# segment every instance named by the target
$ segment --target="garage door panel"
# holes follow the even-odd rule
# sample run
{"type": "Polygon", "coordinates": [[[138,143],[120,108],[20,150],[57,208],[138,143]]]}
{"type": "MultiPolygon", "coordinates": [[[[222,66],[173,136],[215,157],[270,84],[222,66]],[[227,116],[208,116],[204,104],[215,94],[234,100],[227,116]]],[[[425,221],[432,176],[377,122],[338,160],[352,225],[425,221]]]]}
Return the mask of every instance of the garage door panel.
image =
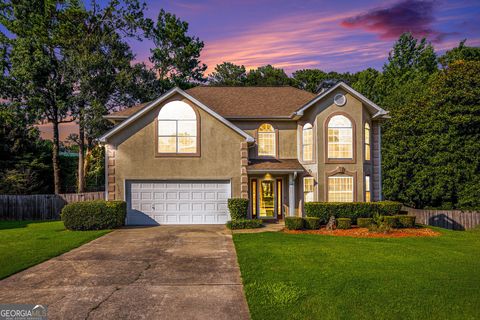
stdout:
{"type": "Polygon", "coordinates": [[[226,181],[158,181],[140,182],[136,181],[132,182],[127,181],[127,199],[128,205],[127,224],[222,224],[229,220],[227,200],[230,196],[230,183],[226,181]]]}

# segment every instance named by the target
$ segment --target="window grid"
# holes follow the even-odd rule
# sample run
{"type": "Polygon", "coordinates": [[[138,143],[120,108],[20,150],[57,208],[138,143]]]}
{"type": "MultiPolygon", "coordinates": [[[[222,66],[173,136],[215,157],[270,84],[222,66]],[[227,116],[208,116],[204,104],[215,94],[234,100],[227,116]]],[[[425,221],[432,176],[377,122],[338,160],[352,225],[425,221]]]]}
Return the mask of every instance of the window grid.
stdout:
{"type": "Polygon", "coordinates": [[[251,185],[252,201],[252,218],[256,218],[257,214],[257,180],[255,179],[251,181],[251,185]]]}
{"type": "Polygon", "coordinates": [[[312,161],[313,159],[313,129],[311,125],[310,124],[306,124],[303,129],[303,133],[302,137],[303,141],[302,140],[303,150],[303,160],[306,161],[312,161]]]}
{"type": "Polygon", "coordinates": [[[303,179],[304,187],[304,202],[313,202],[314,200],[314,178],[312,177],[306,177],[303,179]]]}
{"type": "Polygon", "coordinates": [[[276,136],[274,128],[269,124],[262,124],[258,131],[258,156],[267,156],[276,157],[276,136]]]}
{"type": "Polygon", "coordinates": [[[328,177],[328,202],[353,202],[353,177],[345,175],[337,175],[328,177]]]}
{"type": "Polygon", "coordinates": [[[160,153],[196,153],[196,120],[171,120],[159,120],[158,122],[159,140],[158,145],[158,149],[160,153]],[[168,125],[166,124],[171,122],[175,122],[175,133],[168,135],[164,134],[160,134],[162,127],[168,125]],[[188,130],[183,132],[179,132],[179,127],[186,127],[193,124],[195,127],[195,134],[189,133],[188,130]]]}
{"type": "Polygon", "coordinates": [[[370,142],[371,138],[370,129],[370,125],[367,123],[365,123],[365,128],[364,132],[365,138],[365,159],[366,161],[370,161],[371,159],[371,147],[370,142]]]}
{"type": "Polygon", "coordinates": [[[371,202],[371,186],[370,177],[371,176],[367,175],[365,177],[365,201],[367,202],[371,202]]]}
{"type": "Polygon", "coordinates": [[[352,124],[350,120],[344,116],[338,115],[331,118],[328,124],[328,159],[353,159],[353,133],[352,124]]]}

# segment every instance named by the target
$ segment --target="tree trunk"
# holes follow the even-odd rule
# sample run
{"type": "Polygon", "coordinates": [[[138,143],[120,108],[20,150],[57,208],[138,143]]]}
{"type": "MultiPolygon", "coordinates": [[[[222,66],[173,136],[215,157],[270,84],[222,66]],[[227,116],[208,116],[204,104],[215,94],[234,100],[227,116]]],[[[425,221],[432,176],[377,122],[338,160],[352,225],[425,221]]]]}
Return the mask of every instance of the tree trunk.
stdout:
{"type": "Polygon", "coordinates": [[[79,145],[78,158],[78,193],[86,192],[85,191],[85,172],[84,167],[85,141],[85,137],[84,128],[82,123],[82,119],[80,119],[79,130],[79,142],[78,147],[79,145]]]}
{"type": "Polygon", "coordinates": [[[59,124],[57,119],[56,119],[52,121],[53,129],[53,140],[52,159],[53,163],[54,183],[54,193],[59,195],[61,190],[60,173],[59,148],[59,124]]]}

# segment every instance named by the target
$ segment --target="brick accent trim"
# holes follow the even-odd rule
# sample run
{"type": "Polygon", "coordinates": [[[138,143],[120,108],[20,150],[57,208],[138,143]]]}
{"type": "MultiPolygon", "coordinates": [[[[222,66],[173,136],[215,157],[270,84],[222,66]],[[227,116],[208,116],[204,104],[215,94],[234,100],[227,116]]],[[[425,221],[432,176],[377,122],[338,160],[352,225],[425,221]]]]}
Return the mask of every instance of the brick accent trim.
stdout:
{"type": "Polygon", "coordinates": [[[241,198],[247,199],[249,198],[248,189],[248,176],[247,172],[248,160],[248,146],[247,142],[241,142],[240,145],[240,153],[241,159],[240,163],[241,171],[241,198]]]}

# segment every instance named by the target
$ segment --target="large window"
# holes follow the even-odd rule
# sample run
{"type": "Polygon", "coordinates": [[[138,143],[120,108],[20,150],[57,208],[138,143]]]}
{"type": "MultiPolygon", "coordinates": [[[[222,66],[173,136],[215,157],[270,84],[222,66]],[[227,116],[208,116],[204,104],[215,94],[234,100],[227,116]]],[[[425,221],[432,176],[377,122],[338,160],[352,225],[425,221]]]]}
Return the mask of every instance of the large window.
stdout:
{"type": "Polygon", "coordinates": [[[370,125],[367,123],[365,123],[364,133],[365,137],[364,136],[365,150],[365,159],[366,161],[370,161],[371,159],[371,140],[370,125]]]}
{"type": "Polygon", "coordinates": [[[303,161],[312,161],[313,159],[313,128],[311,124],[308,123],[303,126],[302,143],[302,155],[303,161]]]}
{"type": "Polygon", "coordinates": [[[352,123],[346,116],[340,115],[335,115],[329,120],[328,125],[328,159],[353,159],[353,134],[352,123]]]}
{"type": "Polygon", "coordinates": [[[370,177],[371,176],[367,175],[365,177],[365,202],[371,202],[371,186],[370,177]]]}
{"type": "Polygon", "coordinates": [[[303,185],[304,193],[304,202],[313,202],[314,200],[314,178],[312,177],[305,177],[303,180],[304,187],[303,185]]]}
{"type": "Polygon", "coordinates": [[[166,104],[160,111],[158,117],[158,153],[163,154],[193,154],[197,153],[197,119],[195,111],[187,104],[181,101],[174,101],[166,104]]]}
{"type": "Polygon", "coordinates": [[[261,156],[276,157],[276,134],[274,129],[272,125],[268,124],[262,124],[258,130],[258,155],[261,156]]]}
{"type": "Polygon", "coordinates": [[[328,202],[353,202],[354,196],[354,190],[353,186],[354,180],[352,176],[342,174],[338,174],[333,176],[328,177],[328,202]]]}

